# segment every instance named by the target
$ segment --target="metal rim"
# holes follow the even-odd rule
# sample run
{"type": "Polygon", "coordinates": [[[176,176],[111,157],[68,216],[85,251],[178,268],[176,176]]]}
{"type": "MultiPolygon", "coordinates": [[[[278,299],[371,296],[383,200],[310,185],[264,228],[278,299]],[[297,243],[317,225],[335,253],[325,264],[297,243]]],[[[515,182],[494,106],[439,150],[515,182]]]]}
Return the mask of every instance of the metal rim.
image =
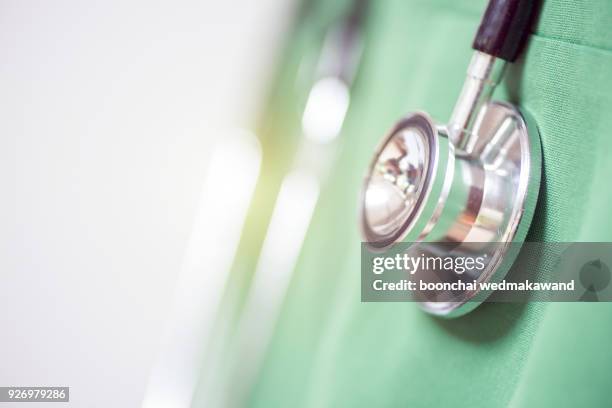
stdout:
{"type": "Polygon", "coordinates": [[[423,204],[427,201],[432,189],[432,179],[439,162],[439,145],[436,126],[428,115],[422,112],[416,112],[400,120],[377,146],[374,156],[368,167],[367,173],[363,183],[360,195],[360,227],[362,236],[369,249],[373,251],[383,251],[397,242],[403,240],[410,231],[415,222],[419,217],[423,209],[423,204]],[[425,175],[423,182],[424,188],[407,218],[395,232],[387,236],[382,236],[371,229],[366,214],[365,197],[374,168],[380,155],[389,142],[399,133],[411,127],[419,129],[425,138],[428,148],[429,155],[425,175]]]}
{"type": "MultiPolygon", "coordinates": [[[[531,116],[521,112],[510,104],[499,102],[491,102],[486,106],[489,114],[495,113],[499,114],[499,124],[508,119],[517,121],[519,131],[520,159],[520,170],[517,190],[512,203],[512,212],[504,230],[499,236],[498,242],[501,243],[490,261],[486,271],[484,271],[479,279],[494,282],[500,281],[507,275],[519,251],[507,252],[511,242],[520,242],[524,241],[532,221],[539,193],[542,163],[542,158],[539,134],[535,122],[531,116]]],[[[468,294],[465,298],[455,302],[421,302],[420,306],[427,312],[438,316],[450,318],[463,315],[475,309],[490,293],[476,291],[468,294]],[[473,300],[477,295],[479,300],[473,300]]],[[[474,132],[478,132],[478,126],[474,132]]]]}

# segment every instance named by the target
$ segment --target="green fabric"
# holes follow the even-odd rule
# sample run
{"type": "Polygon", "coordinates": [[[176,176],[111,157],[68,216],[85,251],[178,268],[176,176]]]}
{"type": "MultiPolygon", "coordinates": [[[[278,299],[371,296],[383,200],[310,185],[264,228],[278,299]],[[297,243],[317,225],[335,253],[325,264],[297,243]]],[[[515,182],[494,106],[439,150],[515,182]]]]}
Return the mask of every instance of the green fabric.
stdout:
{"type": "MultiPolygon", "coordinates": [[[[255,407],[438,407],[612,406],[612,304],[485,304],[465,317],[445,321],[426,315],[414,304],[360,303],[360,238],[357,228],[357,200],[362,177],[376,143],[397,118],[415,109],[424,110],[443,122],[448,118],[459,91],[471,53],[469,46],[486,2],[482,1],[373,0],[364,59],[352,92],[352,101],[342,136],[342,151],[323,190],[275,334],[249,404],[255,407]]],[[[541,17],[524,58],[510,68],[497,97],[516,103],[535,117],[541,134],[544,164],[543,184],[529,239],[536,241],[612,241],[612,182],[612,3],[608,0],[545,0],[541,17]]],[[[318,2],[310,21],[294,34],[278,87],[272,96],[268,118],[282,115],[293,94],[294,75],[305,51],[320,39],[320,28],[338,8],[329,2],[318,2]]],[[[294,148],[278,128],[264,141],[264,153],[290,151],[294,148]]],[[[255,249],[237,263],[255,262],[255,249]]],[[[296,106],[291,119],[299,121],[300,106],[296,106]]],[[[539,260],[533,266],[541,269],[547,260],[539,260]]]]}

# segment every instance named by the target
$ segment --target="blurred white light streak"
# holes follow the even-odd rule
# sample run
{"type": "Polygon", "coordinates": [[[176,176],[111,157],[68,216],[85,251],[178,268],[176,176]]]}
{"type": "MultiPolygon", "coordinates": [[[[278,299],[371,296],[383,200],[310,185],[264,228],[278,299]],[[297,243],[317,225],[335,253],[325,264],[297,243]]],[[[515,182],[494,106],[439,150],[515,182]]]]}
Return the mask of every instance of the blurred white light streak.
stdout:
{"type": "Polygon", "coordinates": [[[238,327],[238,344],[234,375],[238,375],[238,382],[233,376],[230,384],[226,384],[226,395],[219,398],[229,398],[233,403],[223,402],[218,406],[239,406],[245,400],[256,376],[270,340],[299,255],[319,196],[319,182],[314,174],[305,170],[295,170],[284,177],[266,235],[253,280],[238,327]]]}
{"type": "Polygon", "coordinates": [[[284,178],[261,252],[252,286],[247,302],[248,310],[252,310],[257,315],[263,314],[270,309],[275,310],[276,303],[281,301],[299,254],[318,198],[319,186],[317,179],[313,174],[302,170],[297,170],[290,173],[284,178]]]}
{"type": "Polygon", "coordinates": [[[317,81],[312,88],[309,94],[302,119],[302,126],[305,136],[309,139],[318,143],[328,143],[338,136],[342,127],[348,108],[350,100],[350,92],[347,84],[337,77],[326,77],[317,81]]]}
{"type": "Polygon", "coordinates": [[[171,407],[176,408],[189,407],[199,376],[202,356],[211,336],[211,332],[227,279],[240,238],[241,232],[259,172],[261,159],[260,147],[256,137],[247,131],[236,130],[221,139],[213,151],[200,200],[201,204],[184,259],[176,294],[176,304],[164,337],[160,355],[153,369],[143,404],[145,408],[171,407]]]}

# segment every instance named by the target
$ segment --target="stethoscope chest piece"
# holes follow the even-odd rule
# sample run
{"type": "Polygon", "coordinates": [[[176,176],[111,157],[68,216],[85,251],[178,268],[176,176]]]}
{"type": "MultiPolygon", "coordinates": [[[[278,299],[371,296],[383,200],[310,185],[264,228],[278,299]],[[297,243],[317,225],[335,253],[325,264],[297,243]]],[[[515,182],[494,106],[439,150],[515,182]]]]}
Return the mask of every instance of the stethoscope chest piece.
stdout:
{"type": "MultiPolygon", "coordinates": [[[[364,241],[371,251],[398,253],[397,244],[409,244],[399,250],[417,257],[427,255],[481,259],[480,268],[458,271],[456,267],[448,271],[434,270],[438,284],[459,279],[464,282],[496,282],[502,280],[512,265],[525,238],[536,206],[541,174],[541,149],[538,131],[532,119],[508,103],[491,101],[492,94],[503,75],[506,61],[512,62],[517,58],[524,44],[535,9],[535,2],[528,0],[490,0],[473,43],[474,53],[468,69],[465,82],[448,124],[438,125],[425,113],[414,113],[398,122],[376,150],[362,189],[360,223],[364,241]]],[[[466,313],[473,309],[489,295],[484,291],[462,286],[440,285],[453,288],[414,293],[424,310],[436,315],[450,317],[466,313]]],[[[430,271],[417,271],[422,275],[430,271]]]]}
{"type": "MultiPolygon", "coordinates": [[[[486,99],[477,104],[477,111],[467,114],[460,101],[449,125],[437,125],[424,113],[414,113],[398,122],[377,148],[362,189],[361,227],[364,240],[371,251],[384,251],[398,243],[412,243],[407,251],[419,256],[424,253],[443,253],[451,242],[454,255],[481,257],[485,260],[485,267],[477,273],[471,272],[461,278],[467,280],[494,282],[502,280],[513,263],[518,251],[514,243],[523,241],[529,228],[537,200],[541,170],[541,149],[538,131],[533,120],[510,104],[486,99]],[[467,115],[469,126],[458,126],[467,115]]],[[[467,290],[449,293],[437,293],[419,298],[421,306],[430,313],[445,316],[460,316],[476,307],[485,294],[467,290]]],[[[459,101],[469,99],[474,85],[469,80],[459,101]]],[[[477,54],[471,66],[478,65],[481,56],[477,54]]]]}

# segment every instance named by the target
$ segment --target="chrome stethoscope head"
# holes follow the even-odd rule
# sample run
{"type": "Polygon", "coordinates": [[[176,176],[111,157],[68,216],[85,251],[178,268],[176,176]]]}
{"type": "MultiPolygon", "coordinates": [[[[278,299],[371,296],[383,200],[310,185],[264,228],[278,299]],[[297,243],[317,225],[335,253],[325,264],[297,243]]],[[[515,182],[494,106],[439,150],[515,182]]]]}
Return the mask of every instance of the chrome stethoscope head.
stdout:
{"type": "MultiPolygon", "coordinates": [[[[531,221],[538,195],[541,170],[541,150],[538,131],[532,119],[512,105],[491,100],[492,93],[503,74],[505,61],[513,61],[520,52],[534,8],[533,1],[490,0],[473,45],[475,50],[462,91],[448,124],[438,125],[426,113],[413,113],[396,124],[377,148],[362,189],[360,222],[363,239],[371,251],[385,251],[399,242],[414,243],[407,251],[417,246],[426,251],[437,243],[453,243],[453,251],[467,255],[484,256],[486,264],[484,269],[470,278],[479,281],[499,281],[506,275],[518,252],[510,243],[524,240],[531,221]]],[[[419,297],[420,305],[428,312],[442,316],[457,316],[468,312],[477,306],[483,294],[469,291],[457,291],[448,296],[419,297]]]]}

